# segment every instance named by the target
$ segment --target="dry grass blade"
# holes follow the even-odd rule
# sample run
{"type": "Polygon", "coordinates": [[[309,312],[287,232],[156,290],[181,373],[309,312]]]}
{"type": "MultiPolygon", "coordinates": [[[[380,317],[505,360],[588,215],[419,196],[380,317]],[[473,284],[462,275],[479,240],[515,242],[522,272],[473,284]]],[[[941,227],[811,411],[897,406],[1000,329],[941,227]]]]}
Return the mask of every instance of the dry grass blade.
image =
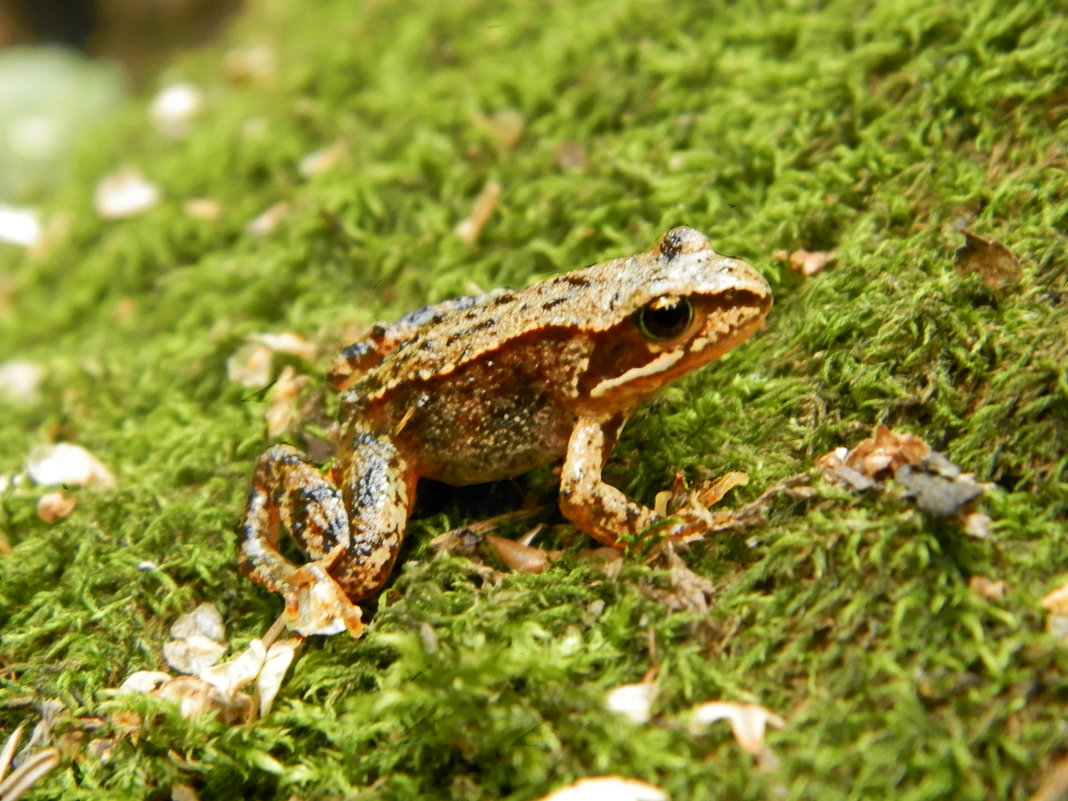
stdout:
{"type": "MultiPolygon", "coordinates": [[[[34,755],[28,759],[0,783],[0,797],[5,801],[17,801],[42,778],[54,769],[59,764],[60,756],[57,748],[48,748],[34,755]]],[[[4,766],[9,763],[11,756],[8,752],[8,748],[5,744],[4,755],[5,759],[4,766]]],[[[8,741],[11,743],[15,735],[8,741]]],[[[21,731],[16,731],[16,736],[21,731]]]]}
{"type": "Polygon", "coordinates": [[[20,724],[7,740],[0,754],[0,783],[2,783],[7,770],[10,765],[24,728],[24,724],[20,724]]]}

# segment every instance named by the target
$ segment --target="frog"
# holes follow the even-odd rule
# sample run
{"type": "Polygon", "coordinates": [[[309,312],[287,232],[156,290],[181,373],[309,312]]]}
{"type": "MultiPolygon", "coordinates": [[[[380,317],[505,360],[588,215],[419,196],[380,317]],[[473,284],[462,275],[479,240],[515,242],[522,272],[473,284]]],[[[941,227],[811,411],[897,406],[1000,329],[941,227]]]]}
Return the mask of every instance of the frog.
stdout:
{"type": "Polygon", "coordinates": [[[565,519],[600,543],[615,549],[652,531],[682,539],[706,524],[707,517],[681,510],[668,517],[632,500],[602,478],[602,470],[628,418],[663,386],[725,354],[763,326],[773,300],[769,283],[746,261],[717,254],[706,234],[685,225],[665,232],[650,250],[553,276],[520,290],[502,290],[444,301],[412,312],[391,325],[375,324],[363,339],[342,349],[329,368],[328,380],[340,393],[337,454],[325,470],[294,446],[277,443],[259,456],[238,533],[238,565],[245,576],[284,597],[284,624],[301,636],[364,631],[359,603],[373,597],[387,583],[397,559],[421,478],[459,486],[509,479],[562,459],[557,503],[565,519]],[[281,552],[280,529],[284,528],[307,560],[299,565],[281,552]]]}

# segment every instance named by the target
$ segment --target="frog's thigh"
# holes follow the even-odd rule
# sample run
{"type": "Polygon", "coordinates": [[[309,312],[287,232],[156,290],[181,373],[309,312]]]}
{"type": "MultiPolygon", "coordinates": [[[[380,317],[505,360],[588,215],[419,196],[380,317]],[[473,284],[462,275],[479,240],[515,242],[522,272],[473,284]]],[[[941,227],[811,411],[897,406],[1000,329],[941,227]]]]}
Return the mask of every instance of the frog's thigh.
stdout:
{"type": "Polygon", "coordinates": [[[305,455],[290,446],[280,445],[271,448],[259,457],[253,478],[253,486],[246,505],[241,527],[242,540],[239,555],[239,564],[244,572],[273,591],[283,592],[294,588],[297,568],[278,551],[279,523],[283,525],[303,551],[314,559],[322,559],[335,545],[347,543],[349,524],[340,492],[305,455]]]}
{"type": "Polygon", "coordinates": [[[334,466],[334,479],[341,490],[350,526],[345,552],[329,572],[354,600],[368,597],[377,591],[388,578],[400,549],[405,527],[414,499],[417,476],[389,438],[374,432],[357,430],[352,432],[348,450],[350,457],[334,466]]]}
{"type": "Polygon", "coordinates": [[[578,527],[599,541],[613,547],[620,547],[618,539],[621,535],[635,533],[651,525],[657,519],[654,512],[630,500],[620,490],[602,481],[602,468],[614,445],[622,422],[579,421],[570,438],[561,474],[559,506],[564,515],[578,527]]]}

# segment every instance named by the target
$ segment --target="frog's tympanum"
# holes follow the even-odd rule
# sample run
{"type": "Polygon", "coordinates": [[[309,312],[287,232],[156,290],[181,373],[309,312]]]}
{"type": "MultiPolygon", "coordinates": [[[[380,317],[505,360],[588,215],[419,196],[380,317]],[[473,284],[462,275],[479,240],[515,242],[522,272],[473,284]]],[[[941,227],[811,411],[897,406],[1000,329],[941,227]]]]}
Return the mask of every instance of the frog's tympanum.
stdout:
{"type": "Polygon", "coordinates": [[[773,300],[768,283],[744,261],[717,255],[702,232],[681,226],[666,233],[651,251],[562,274],[527,288],[447,301],[409,314],[394,325],[373,327],[368,338],[343,350],[334,361],[329,378],[342,392],[339,452],[326,473],[291,446],[275,445],[259,458],[240,530],[239,567],[253,580],[284,596],[288,626],[302,634],[361,633],[360,610],[353,602],[372,596],[386,582],[397,556],[420,477],[462,486],[508,478],[562,457],[559,505],[564,515],[580,529],[609,546],[662,522],[669,536],[685,536],[703,523],[682,513],[667,523],[654,511],[636,503],[602,480],[602,468],[630,414],[666,383],[713,360],[750,336],[762,323],[773,300]],[[278,550],[281,524],[311,561],[296,566],[278,550]]]}

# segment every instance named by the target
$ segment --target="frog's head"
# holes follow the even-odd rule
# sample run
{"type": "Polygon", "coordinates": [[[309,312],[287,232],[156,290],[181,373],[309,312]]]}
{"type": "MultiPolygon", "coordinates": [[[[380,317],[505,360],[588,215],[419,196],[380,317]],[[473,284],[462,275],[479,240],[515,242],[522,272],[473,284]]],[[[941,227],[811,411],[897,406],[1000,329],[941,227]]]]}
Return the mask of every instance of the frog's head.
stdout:
{"type": "Polygon", "coordinates": [[[667,231],[650,252],[604,265],[604,283],[602,329],[598,334],[583,381],[585,396],[593,403],[622,408],[637,404],[670,381],[713,360],[750,336],[763,323],[772,303],[772,291],[766,280],[744,261],[717,254],[704,234],[686,226],[667,231]]]}

